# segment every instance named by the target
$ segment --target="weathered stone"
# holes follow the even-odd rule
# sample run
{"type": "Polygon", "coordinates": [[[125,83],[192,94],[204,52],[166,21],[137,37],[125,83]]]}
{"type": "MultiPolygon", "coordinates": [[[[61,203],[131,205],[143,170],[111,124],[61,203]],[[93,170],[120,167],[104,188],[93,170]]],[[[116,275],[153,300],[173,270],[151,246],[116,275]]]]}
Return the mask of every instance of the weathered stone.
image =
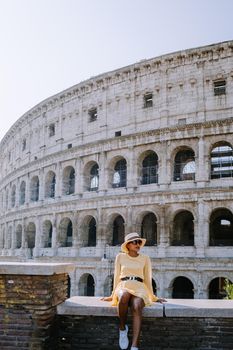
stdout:
{"type": "MultiPolygon", "coordinates": [[[[231,176],[211,179],[211,149],[223,142],[232,146],[233,120],[233,80],[233,41],[172,53],[140,62],[90,79],[48,98],[24,114],[11,128],[0,143],[1,156],[0,179],[0,259],[11,261],[33,260],[59,262],[75,262],[76,272],[70,273],[71,285],[71,295],[84,295],[87,282],[87,274],[93,276],[94,295],[110,294],[114,259],[119,250],[119,246],[113,246],[113,229],[115,217],[121,215],[125,232],[136,231],[141,232],[143,220],[148,213],[156,216],[156,232],[153,245],[144,247],[144,252],[152,257],[153,277],[157,287],[157,294],[166,297],[172,297],[174,280],[180,276],[186,277],[193,285],[194,298],[208,298],[210,282],[215,278],[227,278],[233,281],[233,254],[232,244],[210,246],[210,218],[217,208],[225,208],[232,215],[233,209],[231,176]],[[186,210],[193,216],[194,240],[189,246],[172,245],[172,237],[175,215],[186,210]],[[188,148],[193,151],[195,164],[195,180],[174,181],[174,162],[177,151],[188,148]],[[155,152],[158,159],[157,182],[142,185],[142,163],[149,151],[155,152]],[[123,157],[127,164],[127,182],[125,187],[113,187],[113,175],[116,162],[123,157]],[[99,166],[99,186],[90,191],[90,170],[95,163],[99,166]],[[96,223],[96,244],[88,247],[88,238],[91,219],[96,223]],[[67,190],[67,171],[74,170],[73,191],[67,190]],[[215,93],[215,82],[226,82],[225,93],[215,93]],[[65,242],[69,223],[72,223],[72,242],[65,242]],[[37,180],[39,184],[39,193],[35,196],[37,180]]],[[[12,274],[22,272],[25,268],[18,266],[12,274]]],[[[35,274],[44,274],[32,266],[35,274]]]]}

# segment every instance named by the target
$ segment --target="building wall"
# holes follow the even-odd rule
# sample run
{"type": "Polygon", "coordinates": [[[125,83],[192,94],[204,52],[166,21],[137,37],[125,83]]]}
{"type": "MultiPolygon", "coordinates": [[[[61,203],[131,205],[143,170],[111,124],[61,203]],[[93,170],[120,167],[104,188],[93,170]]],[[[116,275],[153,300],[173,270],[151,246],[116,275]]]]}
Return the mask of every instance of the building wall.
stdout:
{"type": "Polygon", "coordinates": [[[221,277],[233,279],[232,244],[210,245],[210,231],[211,219],[216,210],[223,210],[228,213],[233,213],[232,194],[232,175],[215,178],[211,177],[211,152],[217,145],[228,145],[231,149],[233,126],[232,118],[233,96],[233,41],[170,54],[144,61],[92,78],[43,101],[19,119],[8,132],[1,142],[0,197],[0,250],[2,259],[31,259],[48,261],[71,261],[76,263],[77,269],[71,276],[71,294],[82,294],[88,273],[94,277],[95,296],[110,293],[114,259],[120,246],[112,244],[114,220],[120,215],[124,222],[124,232],[140,231],[143,219],[148,212],[156,216],[157,238],[153,246],[144,247],[143,251],[151,256],[154,278],[158,294],[167,297],[172,295],[172,288],[175,278],[180,276],[187,277],[193,284],[194,298],[207,298],[209,285],[214,278],[221,277]],[[186,246],[172,244],[175,217],[186,210],[193,215],[194,243],[186,246]],[[178,151],[194,151],[195,173],[192,179],[180,181],[174,180],[174,165],[178,151]],[[157,182],[142,184],[142,162],[151,151],[157,155],[157,182]],[[127,181],[124,187],[112,187],[114,168],[119,159],[126,159],[127,181]],[[88,225],[93,217],[96,223],[96,246],[87,246],[88,225]],[[90,170],[94,164],[98,164],[98,189],[90,191],[90,170]],[[66,246],[62,243],[70,222],[72,226],[72,242],[66,246]],[[67,191],[67,181],[72,167],[74,171],[74,192],[67,191]],[[225,82],[225,93],[215,94],[215,82],[225,82]],[[49,182],[55,174],[54,196],[48,197],[49,182]],[[32,200],[32,184],[39,183],[37,200],[32,200]],[[23,180],[25,184],[25,202],[21,203],[20,190],[23,180]],[[151,94],[152,106],[145,106],[145,100],[151,94]],[[120,130],[121,136],[116,135],[120,130]]]}

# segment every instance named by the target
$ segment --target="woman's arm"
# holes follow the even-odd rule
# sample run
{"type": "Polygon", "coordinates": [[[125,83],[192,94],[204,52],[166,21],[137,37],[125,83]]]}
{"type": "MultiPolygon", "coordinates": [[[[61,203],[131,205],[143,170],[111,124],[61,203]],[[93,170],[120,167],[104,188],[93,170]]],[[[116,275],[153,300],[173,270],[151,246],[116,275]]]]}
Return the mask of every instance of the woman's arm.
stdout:
{"type": "Polygon", "coordinates": [[[155,302],[159,300],[159,299],[155,294],[154,296],[152,285],[152,273],[151,262],[149,256],[146,256],[146,261],[144,269],[144,282],[146,285],[148,289],[151,299],[155,302]]]}

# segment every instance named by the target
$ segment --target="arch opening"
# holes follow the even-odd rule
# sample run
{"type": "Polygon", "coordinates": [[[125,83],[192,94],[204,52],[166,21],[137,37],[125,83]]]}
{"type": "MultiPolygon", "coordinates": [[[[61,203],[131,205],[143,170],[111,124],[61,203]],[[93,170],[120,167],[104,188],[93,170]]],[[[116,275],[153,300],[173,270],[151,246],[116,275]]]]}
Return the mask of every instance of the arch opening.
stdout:
{"type": "Polygon", "coordinates": [[[43,247],[46,248],[51,248],[52,246],[52,234],[53,228],[52,224],[50,220],[46,220],[43,224],[43,247]]]}
{"type": "Polygon", "coordinates": [[[19,200],[20,205],[26,204],[25,203],[26,187],[26,185],[25,181],[22,181],[20,185],[20,189],[19,200]]]}
{"type": "Polygon", "coordinates": [[[156,153],[155,152],[151,152],[143,159],[142,163],[142,167],[141,184],[143,185],[155,183],[158,183],[158,157],[156,153]]]}
{"type": "Polygon", "coordinates": [[[157,245],[157,219],[154,213],[147,213],[143,218],[141,226],[141,237],[146,239],[146,246],[152,246],[157,245]]]}
{"type": "Polygon", "coordinates": [[[209,233],[210,235],[210,243],[209,241],[210,246],[233,246],[233,215],[230,210],[223,208],[221,208],[216,210],[211,214],[210,219],[209,233]]]}
{"type": "Polygon", "coordinates": [[[16,229],[16,240],[15,245],[16,249],[20,249],[22,246],[22,225],[18,225],[16,229]]]}
{"type": "Polygon", "coordinates": [[[93,276],[90,274],[85,274],[81,276],[79,283],[79,295],[82,296],[94,296],[95,294],[95,285],[93,276]]]}
{"type": "MultiPolygon", "coordinates": [[[[216,278],[215,278],[210,282],[208,290],[209,298],[210,299],[223,299],[226,297],[226,293],[225,288],[224,290],[226,278],[222,277],[218,277],[216,278]]],[[[228,282],[232,283],[231,281],[228,282]]]]}
{"type": "Polygon", "coordinates": [[[59,246],[62,247],[70,247],[72,246],[73,236],[73,227],[72,222],[69,218],[65,218],[61,220],[59,227],[59,246]]]}
{"type": "Polygon", "coordinates": [[[175,278],[175,279],[172,286],[172,298],[191,299],[195,298],[194,297],[194,288],[193,284],[188,278],[182,276],[175,278]]]}
{"type": "Polygon", "coordinates": [[[38,176],[34,176],[31,181],[30,186],[30,197],[31,201],[35,202],[39,200],[39,180],[38,176]]]}
{"type": "Polygon", "coordinates": [[[113,224],[113,236],[112,245],[114,246],[122,244],[124,242],[125,230],[125,225],[124,220],[121,215],[119,215],[114,219],[113,224]]]}
{"type": "Polygon", "coordinates": [[[176,214],[176,215],[174,219],[173,224],[171,235],[171,245],[174,246],[193,246],[194,244],[194,218],[192,213],[186,210],[184,210],[176,214]]]}
{"type": "Polygon", "coordinates": [[[75,193],[75,171],[73,167],[71,166],[69,166],[65,168],[63,172],[63,195],[69,195],[75,193]]]}
{"type": "Polygon", "coordinates": [[[216,179],[228,177],[233,177],[233,149],[231,145],[225,142],[222,142],[214,147],[211,152],[211,173],[210,175],[211,179],[216,179]]]}
{"type": "Polygon", "coordinates": [[[115,165],[113,174],[113,178],[112,187],[115,188],[122,187],[126,187],[127,177],[127,167],[126,160],[124,159],[120,159],[115,165]]]}
{"type": "Polygon", "coordinates": [[[48,198],[54,198],[55,196],[56,178],[55,172],[49,171],[46,177],[45,184],[45,197],[48,198]]]}
{"type": "Polygon", "coordinates": [[[195,155],[193,150],[188,148],[180,151],[176,154],[174,162],[174,173],[173,177],[174,181],[178,181],[193,180],[195,179],[195,155]]]}

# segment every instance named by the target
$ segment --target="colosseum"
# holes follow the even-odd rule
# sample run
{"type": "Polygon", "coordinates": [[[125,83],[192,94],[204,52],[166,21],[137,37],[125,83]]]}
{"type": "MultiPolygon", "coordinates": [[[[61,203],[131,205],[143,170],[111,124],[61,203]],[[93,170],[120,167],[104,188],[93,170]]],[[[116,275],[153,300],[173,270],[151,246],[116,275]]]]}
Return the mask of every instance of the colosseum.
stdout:
{"type": "Polygon", "coordinates": [[[151,257],[153,272],[153,287],[158,296],[180,298],[222,298],[224,294],[224,279],[233,280],[233,69],[233,40],[203,47],[181,51],[142,61],[86,80],[41,102],[18,119],[1,141],[0,200],[0,259],[10,261],[62,261],[75,263],[76,271],[70,275],[70,295],[108,295],[111,290],[115,257],[126,233],[137,231],[147,239],[147,244],[142,250],[151,257]]]}

